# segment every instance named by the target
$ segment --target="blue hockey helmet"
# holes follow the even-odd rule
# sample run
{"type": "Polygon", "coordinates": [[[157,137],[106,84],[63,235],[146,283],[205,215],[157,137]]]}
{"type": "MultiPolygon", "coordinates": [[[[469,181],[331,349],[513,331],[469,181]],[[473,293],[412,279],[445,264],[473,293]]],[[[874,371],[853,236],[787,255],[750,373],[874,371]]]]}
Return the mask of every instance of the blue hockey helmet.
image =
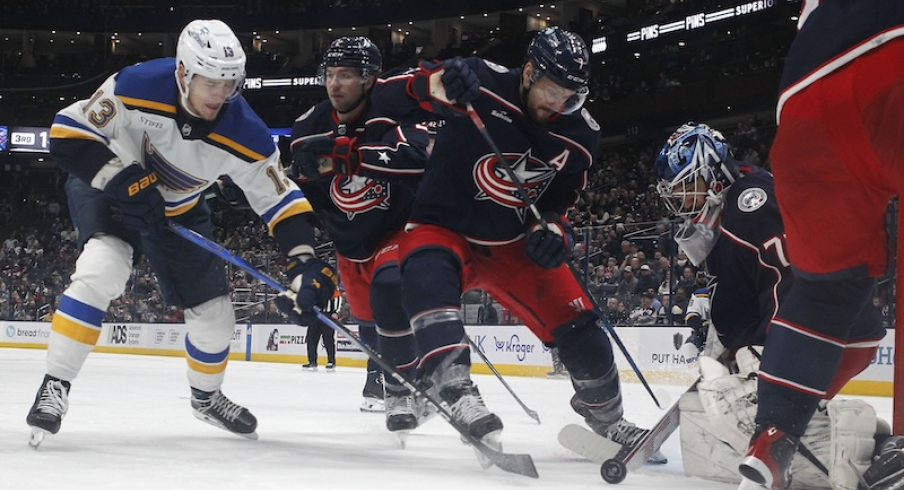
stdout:
{"type": "Polygon", "coordinates": [[[721,204],[721,195],[739,177],[739,172],[727,142],[721,133],[702,123],[688,122],[677,129],[669,138],[661,150],[654,164],[658,181],[657,190],[670,212],[678,216],[693,218],[700,214],[706,204],[721,204]]]}
{"type": "Polygon", "coordinates": [[[352,67],[360,69],[362,78],[366,79],[371,75],[378,75],[382,70],[382,56],[378,47],[368,37],[359,36],[355,37],[342,37],[333,41],[324,53],[318,72],[318,80],[323,84],[325,77],[326,68],[332,66],[352,67]]]}
{"type": "Polygon", "coordinates": [[[591,78],[590,53],[584,41],[576,34],[557,27],[549,27],[539,32],[528,47],[526,61],[532,61],[535,68],[531,78],[531,83],[536,83],[541,76],[545,76],[558,85],[567,89],[574,90],[575,94],[565,104],[561,112],[565,114],[573,112],[581,107],[589,92],[588,86],[591,78]]]}

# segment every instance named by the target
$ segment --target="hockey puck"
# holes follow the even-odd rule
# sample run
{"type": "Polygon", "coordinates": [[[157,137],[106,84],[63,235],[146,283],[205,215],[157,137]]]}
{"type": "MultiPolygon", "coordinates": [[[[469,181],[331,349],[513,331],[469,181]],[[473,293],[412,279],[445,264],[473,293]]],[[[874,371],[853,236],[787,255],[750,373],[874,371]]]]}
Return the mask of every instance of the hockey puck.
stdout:
{"type": "Polygon", "coordinates": [[[610,484],[617,484],[622,482],[627,475],[627,469],[624,463],[615,459],[608,459],[601,465],[600,472],[603,480],[610,484]]]}

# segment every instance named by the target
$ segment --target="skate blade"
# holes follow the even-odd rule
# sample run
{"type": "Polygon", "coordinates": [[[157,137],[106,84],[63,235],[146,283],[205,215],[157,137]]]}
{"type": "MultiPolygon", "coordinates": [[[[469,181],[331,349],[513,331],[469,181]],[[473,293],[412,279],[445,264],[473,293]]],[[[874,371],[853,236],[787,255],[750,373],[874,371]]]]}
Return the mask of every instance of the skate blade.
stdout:
{"type": "MultiPolygon", "coordinates": [[[[480,440],[487,446],[495,451],[502,452],[501,434],[501,430],[489,433],[480,440]]],[[[485,470],[494,465],[493,460],[488,457],[477,448],[472,446],[472,450],[474,451],[481,468],[485,470]]]]}
{"type": "Polygon", "coordinates": [[[381,413],[385,412],[385,406],[383,400],[364,400],[360,408],[360,412],[373,413],[381,413]]]}
{"type": "Polygon", "coordinates": [[[411,431],[409,430],[400,430],[392,433],[396,436],[402,450],[406,449],[407,441],[411,431]]]}
{"type": "Polygon", "coordinates": [[[668,458],[660,451],[658,450],[648,457],[645,464],[654,465],[664,465],[668,463],[668,458]]]}
{"type": "Polygon", "coordinates": [[[738,490],[762,490],[766,488],[756,483],[751,480],[744,478],[742,480],[738,487],[738,490]]]}
{"type": "Polygon", "coordinates": [[[50,432],[36,427],[32,427],[32,431],[30,439],[28,445],[34,449],[38,449],[38,448],[43,441],[46,435],[51,433],[50,432]]]}
{"type": "Polygon", "coordinates": [[[259,435],[255,432],[247,433],[241,433],[232,431],[227,428],[218,421],[196,411],[193,411],[193,414],[197,419],[222,430],[239,436],[249,440],[258,440],[259,435]]]}

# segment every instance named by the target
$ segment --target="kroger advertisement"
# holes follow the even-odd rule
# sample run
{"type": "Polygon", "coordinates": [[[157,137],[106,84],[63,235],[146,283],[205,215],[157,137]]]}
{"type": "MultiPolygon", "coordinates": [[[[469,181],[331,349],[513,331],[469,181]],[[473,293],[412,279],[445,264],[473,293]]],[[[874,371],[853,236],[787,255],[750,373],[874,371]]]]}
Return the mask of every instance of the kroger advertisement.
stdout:
{"type": "MultiPolygon", "coordinates": [[[[677,352],[689,333],[689,329],[676,327],[624,327],[616,329],[619,338],[645,376],[652,382],[688,384],[697,376],[696,366],[690,364],[677,352]]],[[[500,326],[467,326],[466,330],[472,341],[502,375],[545,376],[552,366],[549,350],[524,325],[504,325],[500,326]]],[[[306,327],[288,324],[237,324],[233,332],[230,359],[252,361],[302,363],[307,362],[306,327]]],[[[183,356],[185,324],[105,323],[96,348],[98,352],[183,356]]],[[[844,393],[890,396],[892,388],[894,349],[894,330],[889,330],[871,366],[851,382],[844,393]]],[[[46,348],[50,335],[50,322],[4,322],[0,336],[0,347],[46,348]]],[[[367,358],[346,335],[337,332],[337,362],[343,366],[364,366],[367,358]]],[[[624,381],[635,381],[636,377],[615,342],[613,342],[617,362],[624,381]]],[[[473,371],[480,373],[491,373],[479,353],[472,351],[473,371]]],[[[352,335],[357,335],[357,325],[345,325],[352,335]]],[[[326,355],[322,345],[318,349],[322,357],[326,355]]]]}

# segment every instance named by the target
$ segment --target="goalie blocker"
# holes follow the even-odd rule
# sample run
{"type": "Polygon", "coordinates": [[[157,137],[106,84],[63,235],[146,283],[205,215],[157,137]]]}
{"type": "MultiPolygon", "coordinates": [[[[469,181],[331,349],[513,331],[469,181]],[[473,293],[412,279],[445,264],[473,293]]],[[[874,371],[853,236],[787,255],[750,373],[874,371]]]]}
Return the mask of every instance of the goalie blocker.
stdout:
{"type": "MultiPolygon", "coordinates": [[[[685,473],[690,476],[737,484],[741,482],[737,469],[747,450],[748,443],[755,427],[756,401],[756,371],[759,362],[749,349],[741,349],[737,355],[740,374],[730,374],[728,368],[713,358],[701,357],[701,378],[697,390],[686,393],[679,399],[680,419],[680,439],[685,473]]],[[[904,477],[904,457],[884,458],[881,467],[871,468],[877,439],[885,441],[889,432],[887,423],[877,418],[874,408],[861,400],[833,400],[821,403],[800,443],[811,451],[824,467],[820,469],[798,451],[792,462],[790,488],[847,490],[899,488],[887,485],[889,479],[899,481],[904,477]],[[882,486],[859,487],[864,472],[871,476],[872,482],[882,481],[882,486]]]]}

